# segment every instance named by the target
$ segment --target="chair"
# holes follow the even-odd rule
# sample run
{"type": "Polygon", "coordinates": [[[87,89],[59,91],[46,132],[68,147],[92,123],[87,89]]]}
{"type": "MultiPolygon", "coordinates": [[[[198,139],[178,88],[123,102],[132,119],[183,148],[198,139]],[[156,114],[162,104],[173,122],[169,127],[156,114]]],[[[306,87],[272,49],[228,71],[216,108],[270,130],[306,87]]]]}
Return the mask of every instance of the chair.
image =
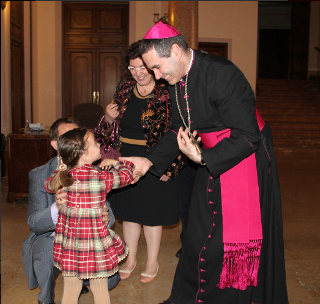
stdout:
{"type": "Polygon", "coordinates": [[[85,127],[90,129],[94,129],[97,125],[100,119],[104,114],[104,109],[101,105],[93,103],[81,103],[76,105],[75,105],[73,109],[73,118],[76,120],[80,127],[85,127]]]}

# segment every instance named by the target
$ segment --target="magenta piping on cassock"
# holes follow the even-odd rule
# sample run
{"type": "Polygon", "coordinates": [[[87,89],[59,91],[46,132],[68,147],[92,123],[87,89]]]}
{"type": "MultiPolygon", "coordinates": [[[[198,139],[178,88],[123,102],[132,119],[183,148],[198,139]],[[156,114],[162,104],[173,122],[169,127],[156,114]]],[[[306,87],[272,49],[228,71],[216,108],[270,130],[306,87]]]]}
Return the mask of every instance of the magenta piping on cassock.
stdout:
{"type": "Polygon", "coordinates": [[[172,129],[168,130],[176,134],[177,136],[178,134],[178,133],[172,129]]]}

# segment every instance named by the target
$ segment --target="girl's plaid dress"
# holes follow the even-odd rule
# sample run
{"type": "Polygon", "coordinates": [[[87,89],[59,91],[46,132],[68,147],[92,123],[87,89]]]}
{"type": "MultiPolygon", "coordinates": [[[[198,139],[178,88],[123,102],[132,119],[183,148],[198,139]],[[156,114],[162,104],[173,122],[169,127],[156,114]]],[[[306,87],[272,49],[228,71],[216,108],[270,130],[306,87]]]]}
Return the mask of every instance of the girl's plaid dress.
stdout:
{"type": "MultiPolygon", "coordinates": [[[[126,245],[115,232],[107,228],[102,219],[103,206],[105,205],[107,193],[112,189],[120,188],[130,184],[132,180],[133,163],[125,161],[117,164],[114,169],[107,171],[101,171],[91,165],[85,165],[81,167],[74,168],[69,171],[73,178],[73,184],[66,188],[67,194],[67,203],[60,205],[58,221],[55,232],[53,253],[54,257],[54,265],[61,270],[63,276],[75,276],[81,279],[88,279],[105,277],[109,277],[118,271],[118,262],[125,258],[128,253],[128,249],[126,245]]],[[[49,187],[50,183],[54,177],[55,173],[46,182],[46,189],[50,192],[49,187]]]]}

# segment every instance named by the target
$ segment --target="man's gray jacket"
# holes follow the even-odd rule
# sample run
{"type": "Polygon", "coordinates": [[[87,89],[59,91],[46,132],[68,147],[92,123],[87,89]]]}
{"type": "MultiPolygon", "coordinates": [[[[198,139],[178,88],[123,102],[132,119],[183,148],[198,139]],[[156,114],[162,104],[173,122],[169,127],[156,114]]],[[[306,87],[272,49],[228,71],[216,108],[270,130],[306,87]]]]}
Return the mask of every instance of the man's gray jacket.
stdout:
{"type": "Polygon", "coordinates": [[[27,239],[23,243],[23,251],[22,256],[24,269],[27,279],[29,288],[32,289],[38,286],[38,282],[35,273],[32,255],[32,244],[39,238],[50,237],[55,229],[55,225],[52,220],[51,213],[51,205],[55,203],[55,196],[45,191],[44,184],[47,178],[51,176],[54,171],[57,167],[57,157],[54,157],[44,165],[34,169],[29,172],[29,192],[28,215],[28,224],[31,231],[27,239]]]}

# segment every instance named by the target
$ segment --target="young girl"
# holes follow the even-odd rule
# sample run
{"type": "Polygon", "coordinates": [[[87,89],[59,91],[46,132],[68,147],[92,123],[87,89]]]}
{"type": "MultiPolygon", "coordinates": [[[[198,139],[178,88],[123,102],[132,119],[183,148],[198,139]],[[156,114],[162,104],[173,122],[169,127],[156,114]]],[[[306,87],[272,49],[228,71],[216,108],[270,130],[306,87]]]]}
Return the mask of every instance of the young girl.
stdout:
{"type": "Polygon", "coordinates": [[[90,279],[90,287],[93,293],[95,304],[110,304],[108,289],[108,277],[112,275],[118,271],[118,262],[125,258],[128,253],[128,248],[118,235],[106,227],[102,219],[102,213],[106,200],[107,193],[112,189],[123,187],[130,184],[132,180],[133,164],[129,162],[120,162],[113,160],[106,160],[100,165],[114,168],[108,171],[101,171],[91,164],[100,158],[100,148],[91,132],[83,128],[77,128],[63,134],[58,141],[59,168],[46,182],[46,189],[50,192],[55,192],[62,187],[66,187],[67,196],[66,203],[59,205],[59,216],[54,241],[54,265],[61,270],[64,278],[64,290],[61,304],[76,304],[82,287],[82,279],[90,279]]]}

